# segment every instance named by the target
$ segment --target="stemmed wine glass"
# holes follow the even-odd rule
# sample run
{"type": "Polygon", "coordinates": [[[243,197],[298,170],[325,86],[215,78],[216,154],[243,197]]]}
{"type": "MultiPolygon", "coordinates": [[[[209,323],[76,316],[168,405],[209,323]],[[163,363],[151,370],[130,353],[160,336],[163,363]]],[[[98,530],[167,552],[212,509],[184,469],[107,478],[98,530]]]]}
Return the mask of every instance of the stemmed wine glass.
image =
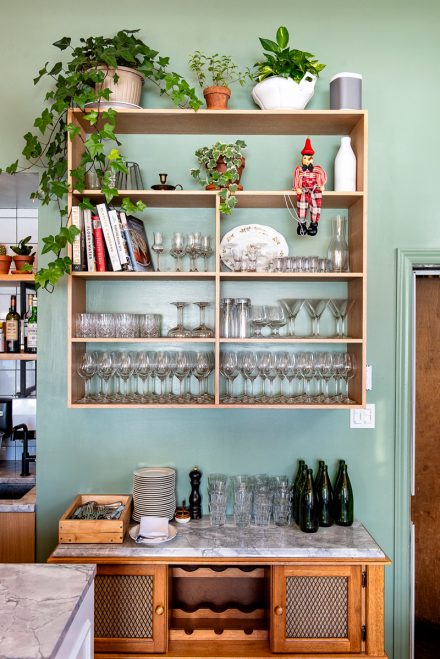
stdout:
{"type": "Polygon", "coordinates": [[[89,403],[94,402],[94,398],[90,392],[90,386],[91,380],[97,371],[96,361],[94,352],[86,352],[82,355],[76,370],[78,375],[84,380],[85,390],[84,396],[76,402],[81,403],[89,403]]]}
{"type": "Polygon", "coordinates": [[[275,370],[280,381],[279,394],[275,396],[276,402],[285,403],[287,399],[283,392],[283,382],[287,377],[287,373],[289,361],[289,353],[284,351],[281,351],[274,354],[275,362],[275,370]]]}
{"type": "Polygon", "coordinates": [[[118,359],[115,370],[116,374],[119,378],[120,386],[116,401],[124,403],[131,402],[128,390],[128,381],[133,373],[134,367],[134,361],[130,352],[123,351],[118,354],[118,359]]]}
{"type": "Polygon", "coordinates": [[[181,338],[186,338],[191,337],[192,334],[190,329],[184,327],[183,320],[183,310],[187,303],[185,302],[171,302],[176,306],[177,310],[177,325],[169,330],[167,334],[168,337],[181,338]]]}
{"type": "Polygon", "coordinates": [[[182,257],[185,253],[186,249],[186,238],[184,234],[180,232],[173,233],[171,248],[170,251],[171,256],[176,259],[176,265],[175,272],[182,272],[182,257]]]}
{"type": "Polygon", "coordinates": [[[174,368],[174,374],[179,382],[179,393],[177,397],[176,401],[180,403],[184,403],[188,402],[186,398],[184,389],[185,385],[185,380],[189,375],[191,371],[191,362],[189,357],[189,353],[185,351],[179,351],[176,355],[175,363],[174,368]]]}
{"type": "Polygon", "coordinates": [[[310,391],[311,387],[311,383],[314,377],[315,373],[315,361],[313,352],[303,352],[297,354],[298,368],[304,380],[304,384],[305,392],[303,397],[301,398],[302,402],[309,403],[313,403],[313,398],[310,391]]]}
{"type": "Polygon", "coordinates": [[[113,401],[109,393],[109,382],[115,373],[115,360],[112,353],[108,352],[99,352],[96,359],[97,373],[98,376],[101,380],[101,390],[98,397],[98,403],[108,403],[113,401]]]}
{"type": "Polygon", "coordinates": [[[214,331],[205,324],[205,308],[211,304],[208,302],[194,302],[194,304],[198,306],[200,311],[200,322],[198,326],[191,331],[191,337],[208,338],[214,338],[214,331]]]}
{"type": "Polygon", "coordinates": [[[250,311],[250,324],[253,330],[253,337],[258,338],[262,338],[262,329],[268,324],[267,311],[267,307],[262,305],[252,305],[250,311]]]}
{"type": "Polygon", "coordinates": [[[204,235],[202,238],[202,250],[201,252],[204,259],[204,271],[208,273],[208,261],[214,252],[212,246],[212,237],[209,235],[204,235]]]}
{"type": "Polygon", "coordinates": [[[289,299],[286,298],[278,300],[285,311],[288,317],[288,332],[289,336],[295,336],[295,324],[296,318],[304,304],[305,300],[303,299],[289,299]]]}
{"type": "Polygon", "coordinates": [[[222,403],[232,404],[236,402],[236,399],[233,395],[233,384],[240,372],[237,353],[233,352],[222,352],[220,356],[220,371],[226,381],[226,393],[222,403]]]}
{"type": "Polygon", "coordinates": [[[319,322],[322,315],[328,304],[328,300],[324,299],[305,299],[305,306],[312,320],[312,336],[320,336],[319,322]]]}
{"type": "Polygon", "coordinates": [[[161,232],[153,232],[154,240],[152,247],[153,251],[157,254],[157,266],[156,270],[160,273],[160,255],[164,252],[163,233],[161,232]]]}
{"type": "Polygon", "coordinates": [[[195,356],[195,364],[193,369],[193,373],[199,383],[199,393],[196,399],[197,403],[204,403],[210,401],[211,397],[206,392],[204,388],[204,384],[212,371],[214,364],[211,353],[205,352],[197,352],[195,356]]]}
{"type": "Polygon", "coordinates": [[[144,351],[137,353],[137,362],[136,369],[138,380],[138,399],[140,403],[146,403],[150,402],[150,398],[148,394],[148,385],[147,387],[147,391],[145,391],[146,387],[146,383],[152,371],[151,364],[150,353],[144,351]],[[143,390],[139,391],[139,381],[143,382],[142,383],[142,389],[143,390]]]}
{"type": "Polygon", "coordinates": [[[244,389],[243,402],[253,404],[257,402],[257,399],[254,394],[254,383],[259,374],[259,369],[257,365],[257,355],[253,352],[242,351],[238,356],[240,368],[244,379],[244,389]],[[250,388],[249,395],[247,392],[247,382],[250,382],[250,388]]]}
{"type": "Polygon", "coordinates": [[[349,393],[349,382],[355,375],[357,367],[356,364],[356,360],[354,354],[346,352],[347,353],[343,353],[344,357],[343,366],[342,373],[343,371],[343,379],[345,380],[346,394],[342,398],[342,403],[347,404],[352,404],[356,402],[350,398],[349,393]]]}
{"type": "Polygon", "coordinates": [[[280,338],[280,328],[285,326],[287,322],[286,316],[283,308],[279,306],[268,306],[267,309],[267,325],[271,328],[271,332],[270,336],[274,338],[280,338]]]}
{"type": "Polygon", "coordinates": [[[202,254],[202,235],[199,231],[188,235],[188,239],[186,249],[186,254],[188,254],[190,258],[190,272],[198,272],[197,263],[196,258],[202,254]]]}
{"type": "Polygon", "coordinates": [[[157,399],[159,403],[166,403],[167,399],[166,394],[164,388],[164,383],[170,372],[169,353],[162,350],[155,353],[155,374],[160,382],[160,393],[158,399],[157,399]]]}

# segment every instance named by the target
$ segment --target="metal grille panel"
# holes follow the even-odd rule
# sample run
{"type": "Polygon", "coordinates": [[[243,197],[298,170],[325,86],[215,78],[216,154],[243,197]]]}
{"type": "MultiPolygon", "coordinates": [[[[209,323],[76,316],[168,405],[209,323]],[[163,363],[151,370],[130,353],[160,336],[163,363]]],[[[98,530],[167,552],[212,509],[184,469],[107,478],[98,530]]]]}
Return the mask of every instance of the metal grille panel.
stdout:
{"type": "Polygon", "coordinates": [[[331,577],[295,576],[286,578],[286,638],[348,638],[348,577],[331,577]]]}
{"type": "Polygon", "coordinates": [[[152,638],[153,630],[153,577],[144,575],[97,575],[95,579],[95,638],[152,638]]]}

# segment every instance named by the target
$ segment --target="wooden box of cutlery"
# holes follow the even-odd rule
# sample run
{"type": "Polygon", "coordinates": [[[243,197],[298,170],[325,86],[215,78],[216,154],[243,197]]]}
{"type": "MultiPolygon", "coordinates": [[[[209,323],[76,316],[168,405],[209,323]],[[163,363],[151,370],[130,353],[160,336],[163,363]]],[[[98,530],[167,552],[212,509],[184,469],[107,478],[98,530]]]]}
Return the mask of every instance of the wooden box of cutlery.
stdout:
{"type": "Polygon", "coordinates": [[[122,543],[128,530],[131,516],[132,496],[125,494],[79,494],[59,520],[59,542],[76,544],[89,543],[122,543]],[[76,519],[71,517],[79,507],[94,501],[99,506],[108,506],[119,502],[124,508],[117,519],[76,519]]]}

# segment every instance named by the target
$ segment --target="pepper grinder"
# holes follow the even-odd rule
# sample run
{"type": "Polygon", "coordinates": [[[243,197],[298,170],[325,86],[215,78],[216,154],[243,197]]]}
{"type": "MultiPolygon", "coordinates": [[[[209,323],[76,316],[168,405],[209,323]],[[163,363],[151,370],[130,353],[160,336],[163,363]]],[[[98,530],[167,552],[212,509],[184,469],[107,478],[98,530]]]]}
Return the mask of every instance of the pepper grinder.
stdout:
{"type": "Polygon", "coordinates": [[[201,510],[201,505],[202,499],[201,495],[199,491],[202,473],[196,465],[189,474],[191,485],[191,493],[189,497],[189,505],[190,515],[191,519],[201,519],[202,515],[201,510]]]}

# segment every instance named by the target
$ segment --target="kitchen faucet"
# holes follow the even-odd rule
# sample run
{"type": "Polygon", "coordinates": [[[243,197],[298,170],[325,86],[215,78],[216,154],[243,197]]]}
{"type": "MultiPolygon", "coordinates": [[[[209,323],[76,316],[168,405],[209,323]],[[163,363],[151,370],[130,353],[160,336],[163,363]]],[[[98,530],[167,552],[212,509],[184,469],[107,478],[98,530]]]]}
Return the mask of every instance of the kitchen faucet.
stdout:
{"type": "Polygon", "coordinates": [[[28,428],[26,424],[23,423],[13,427],[13,439],[16,440],[16,430],[23,430],[23,440],[22,463],[22,470],[20,476],[25,477],[30,475],[29,466],[30,462],[36,462],[36,455],[29,455],[28,438],[28,428]]]}

